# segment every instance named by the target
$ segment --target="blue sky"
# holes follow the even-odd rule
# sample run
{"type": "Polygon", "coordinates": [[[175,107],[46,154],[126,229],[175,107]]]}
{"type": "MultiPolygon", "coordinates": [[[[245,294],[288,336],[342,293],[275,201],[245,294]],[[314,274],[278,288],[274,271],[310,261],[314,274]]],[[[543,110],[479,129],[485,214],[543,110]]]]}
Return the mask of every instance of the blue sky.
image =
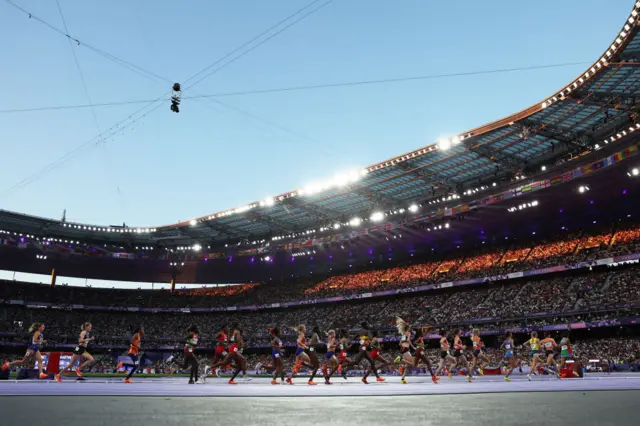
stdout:
{"type": "MultiPolygon", "coordinates": [[[[219,99],[270,124],[210,101],[184,100],[180,115],[170,112],[168,103],[125,130],[18,189],[13,186],[90,139],[140,108],[136,105],[95,108],[97,127],[90,109],[0,114],[1,161],[0,174],[0,208],[57,218],[66,207],[69,220],[103,225],[125,223],[132,226],[157,226],[185,220],[274,195],[432,143],[440,136],[458,133],[536,103],[587,68],[585,64],[559,68],[319,90],[233,96],[219,99]]],[[[453,1],[403,0],[336,0],[332,3],[192,88],[188,95],[487,70],[594,60],[616,36],[634,3],[629,0],[453,1]]],[[[108,2],[59,0],[70,32],[77,39],[180,83],[311,0],[260,0],[164,2],[149,0],[113,0],[108,2]]],[[[0,0],[0,77],[4,83],[0,110],[88,103],[68,40],[0,0]]],[[[169,84],[142,77],[82,46],[74,46],[93,103],[156,98],[171,88],[169,84]]],[[[11,0],[58,28],[64,28],[55,2],[49,0],[11,0]]]]}

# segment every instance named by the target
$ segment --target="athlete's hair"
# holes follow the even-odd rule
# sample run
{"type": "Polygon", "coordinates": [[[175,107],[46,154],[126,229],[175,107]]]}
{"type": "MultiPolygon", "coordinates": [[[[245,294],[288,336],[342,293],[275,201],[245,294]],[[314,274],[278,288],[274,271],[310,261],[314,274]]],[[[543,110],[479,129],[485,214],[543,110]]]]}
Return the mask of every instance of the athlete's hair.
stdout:
{"type": "Polygon", "coordinates": [[[294,329],[300,333],[306,332],[306,328],[305,325],[301,324],[299,325],[294,329]]]}
{"type": "Polygon", "coordinates": [[[396,326],[399,333],[403,335],[409,328],[409,326],[402,318],[398,317],[396,319],[396,326]]]}
{"type": "Polygon", "coordinates": [[[81,330],[84,331],[90,326],[91,326],[91,323],[89,322],[85,322],[83,325],[82,323],[81,330]]]}
{"type": "Polygon", "coordinates": [[[199,334],[199,330],[197,325],[191,325],[188,329],[187,331],[190,332],[197,334],[199,334]]]}
{"type": "Polygon", "coordinates": [[[476,336],[480,334],[480,330],[478,328],[474,328],[472,331],[472,335],[475,335],[476,336]]]}
{"type": "Polygon", "coordinates": [[[512,336],[513,333],[511,331],[507,331],[505,335],[507,338],[513,337],[512,336]]]}
{"type": "Polygon", "coordinates": [[[33,333],[39,329],[41,327],[42,323],[36,322],[31,325],[28,330],[30,332],[28,333],[33,333]]]}
{"type": "Polygon", "coordinates": [[[415,337],[416,339],[421,337],[423,336],[423,332],[422,328],[418,327],[415,332],[415,337]]]}
{"type": "Polygon", "coordinates": [[[568,331],[564,331],[562,334],[563,339],[564,338],[567,338],[568,340],[569,336],[569,332],[568,331]]]}
{"type": "Polygon", "coordinates": [[[373,338],[377,338],[379,336],[379,332],[377,330],[373,330],[375,331],[372,331],[372,336],[373,338]]]}
{"type": "Polygon", "coordinates": [[[274,327],[269,329],[270,334],[276,337],[280,337],[280,331],[278,327],[274,327]]]}
{"type": "Polygon", "coordinates": [[[454,333],[454,336],[459,336],[461,332],[460,329],[455,329],[453,333],[454,333]]]}
{"type": "Polygon", "coordinates": [[[548,331],[546,331],[544,335],[545,335],[546,338],[550,338],[551,337],[551,333],[548,331]]]}
{"type": "Polygon", "coordinates": [[[361,325],[362,329],[366,330],[370,330],[368,329],[370,328],[366,321],[362,321],[364,322],[361,322],[361,325]]]}
{"type": "Polygon", "coordinates": [[[534,330],[531,334],[532,337],[537,338],[538,336],[537,332],[535,331],[534,330]]]}
{"type": "Polygon", "coordinates": [[[132,327],[132,334],[135,334],[140,333],[140,332],[143,327],[140,325],[132,327]]]}
{"type": "Polygon", "coordinates": [[[320,334],[321,332],[319,326],[315,325],[317,326],[314,326],[312,330],[314,334],[315,333],[320,334]]]}

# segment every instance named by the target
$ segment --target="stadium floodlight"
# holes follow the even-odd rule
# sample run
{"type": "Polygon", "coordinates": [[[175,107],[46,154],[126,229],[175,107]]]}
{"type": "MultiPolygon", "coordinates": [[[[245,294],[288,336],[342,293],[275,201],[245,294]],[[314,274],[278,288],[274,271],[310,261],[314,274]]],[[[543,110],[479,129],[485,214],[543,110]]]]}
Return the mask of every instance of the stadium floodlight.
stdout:
{"type": "Polygon", "coordinates": [[[446,223],[445,226],[445,228],[449,228],[450,224],[448,223],[446,223]]]}
{"type": "Polygon", "coordinates": [[[358,217],[354,217],[354,218],[350,220],[349,224],[353,227],[357,227],[361,225],[362,221],[363,220],[358,217]]]}
{"type": "Polygon", "coordinates": [[[439,150],[445,151],[449,150],[451,147],[451,142],[450,140],[446,138],[441,138],[437,145],[439,150]]]}
{"type": "Polygon", "coordinates": [[[272,197],[267,197],[266,199],[265,197],[264,204],[268,207],[273,206],[275,202],[274,198],[272,197]]]}
{"type": "Polygon", "coordinates": [[[631,171],[632,176],[638,176],[640,174],[640,170],[637,168],[633,168],[631,171]]]}
{"type": "Polygon", "coordinates": [[[580,186],[578,189],[579,193],[584,193],[588,191],[589,191],[589,187],[587,186],[580,186]]]}
{"type": "Polygon", "coordinates": [[[339,223],[335,223],[333,226],[334,229],[337,230],[339,229],[341,225],[339,223]]]}
{"type": "Polygon", "coordinates": [[[375,212],[371,215],[370,219],[374,222],[378,222],[383,220],[384,218],[384,214],[381,212],[375,212]]]}
{"type": "Polygon", "coordinates": [[[193,250],[197,252],[201,250],[202,248],[203,247],[199,244],[194,244],[192,247],[193,250]]]}
{"type": "Polygon", "coordinates": [[[542,171],[546,171],[546,166],[544,165],[542,165],[541,168],[542,171]]]}
{"type": "Polygon", "coordinates": [[[452,137],[451,140],[452,145],[457,145],[461,143],[461,140],[459,136],[456,135],[452,137]]]}
{"type": "Polygon", "coordinates": [[[196,226],[197,224],[197,220],[195,219],[191,219],[193,220],[189,220],[191,221],[189,222],[191,226],[196,226]]]}

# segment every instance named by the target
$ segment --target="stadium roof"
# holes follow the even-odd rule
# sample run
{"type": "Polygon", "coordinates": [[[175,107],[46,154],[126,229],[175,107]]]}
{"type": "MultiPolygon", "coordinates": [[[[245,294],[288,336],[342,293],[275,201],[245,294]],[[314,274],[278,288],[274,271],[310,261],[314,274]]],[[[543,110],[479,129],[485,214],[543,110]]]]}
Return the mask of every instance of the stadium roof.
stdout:
{"type": "Polygon", "coordinates": [[[613,142],[621,146],[625,143],[626,129],[638,122],[638,90],[640,86],[640,37],[638,33],[640,6],[637,2],[628,18],[608,49],[591,66],[560,90],[528,108],[501,119],[348,174],[264,200],[176,224],[155,227],[135,228],[69,223],[0,210],[0,227],[27,229],[75,238],[89,234],[95,239],[169,245],[202,243],[211,244],[238,241],[250,242],[283,237],[291,237],[322,229],[331,232],[355,220],[354,224],[370,220],[373,214],[400,210],[424,215],[433,207],[441,208],[461,198],[472,200],[478,190],[496,190],[517,180],[526,179],[613,142]]]}

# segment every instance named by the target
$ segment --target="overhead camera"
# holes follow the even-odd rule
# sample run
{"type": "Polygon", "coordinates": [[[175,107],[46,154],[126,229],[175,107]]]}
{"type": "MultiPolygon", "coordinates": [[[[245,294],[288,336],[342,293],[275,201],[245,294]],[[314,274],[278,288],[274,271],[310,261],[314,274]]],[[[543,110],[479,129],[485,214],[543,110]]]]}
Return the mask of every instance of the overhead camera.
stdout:
{"type": "Polygon", "coordinates": [[[170,108],[172,112],[179,113],[179,107],[181,100],[182,93],[181,91],[181,87],[179,83],[174,83],[172,87],[171,106],[170,108]]]}

